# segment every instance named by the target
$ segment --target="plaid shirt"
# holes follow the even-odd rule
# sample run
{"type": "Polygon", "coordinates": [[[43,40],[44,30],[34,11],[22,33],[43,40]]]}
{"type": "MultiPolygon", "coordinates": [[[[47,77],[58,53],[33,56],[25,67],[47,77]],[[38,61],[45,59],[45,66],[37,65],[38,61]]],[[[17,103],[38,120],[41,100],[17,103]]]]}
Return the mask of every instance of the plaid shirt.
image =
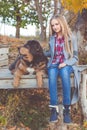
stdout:
{"type": "Polygon", "coordinates": [[[64,38],[62,37],[63,38],[58,38],[60,39],[56,38],[55,47],[55,51],[54,49],[55,52],[54,57],[52,62],[53,64],[62,63],[64,60],[63,47],[64,42],[64,38]]]}

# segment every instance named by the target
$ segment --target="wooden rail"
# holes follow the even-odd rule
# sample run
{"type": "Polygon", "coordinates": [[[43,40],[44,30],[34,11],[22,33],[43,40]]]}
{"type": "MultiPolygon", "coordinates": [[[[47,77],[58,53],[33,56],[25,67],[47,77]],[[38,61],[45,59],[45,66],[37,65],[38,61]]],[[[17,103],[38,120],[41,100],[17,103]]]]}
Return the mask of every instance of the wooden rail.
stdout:
{"type": "MultiPolygon", "coordinates": [[[[1,68],[0,71],[0,89],[7,89],[14,88],[13,84],[11,83],[13,83],[13,79],[14,75],[11,74],[11,70],[10,72],[8,68],[1,68]]],[[[36,79],[36,75],[32,73],[32,71],[30,71],[30,73],[27,75],[23,75],[20,81],[20,84],[18,88],[38,88],[37,82],[36,79]]],[[[49,87],[48,86],[48,76],[45,74],[43,77],[44,85],[43,83],[43,88],[49,87]]],[[[71,85],[74,86],[74,82],[73,73],[71,76],[71,85]]],[[[59,86],[61,83],[61,82],[60,78],[58,78],[59,86]]],[[[83,75],[85,74],[84,72],[83,75]]],[[[84,87],[84,84],[83,85],[84,87]]]]}
{"type": "MultiPolygon", "coordinates": [[[[9,70],[8,68],[4,68],[0,69],[0,89],[9,89],[12,88],[10,89],[14,88],[12,82],[13,84],[13,76],[9,70]]],[[[36,75],[35,75],[31,73],[28,75],[23,75],[20,81],[20,84],[18,88],[38,88],[37,82],[36,79],[36,75]]],[[[44,82],[43,87],[47,87],[48,85],[48,80],[46,75],[44,75],[43,78],[44,82]]]]}

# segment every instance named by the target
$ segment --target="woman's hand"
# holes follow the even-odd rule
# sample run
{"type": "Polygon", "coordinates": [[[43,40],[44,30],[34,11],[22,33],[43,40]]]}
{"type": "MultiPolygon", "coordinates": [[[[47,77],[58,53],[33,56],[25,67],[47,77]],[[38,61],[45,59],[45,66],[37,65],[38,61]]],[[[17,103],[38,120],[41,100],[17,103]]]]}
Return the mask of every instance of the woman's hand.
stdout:
{"type": "Polygon", "coordinates": [[[59,69],[66,66],[66,64],[64,63],[61,63],[61,65],[60,63],[58,67],[59,69]]]}

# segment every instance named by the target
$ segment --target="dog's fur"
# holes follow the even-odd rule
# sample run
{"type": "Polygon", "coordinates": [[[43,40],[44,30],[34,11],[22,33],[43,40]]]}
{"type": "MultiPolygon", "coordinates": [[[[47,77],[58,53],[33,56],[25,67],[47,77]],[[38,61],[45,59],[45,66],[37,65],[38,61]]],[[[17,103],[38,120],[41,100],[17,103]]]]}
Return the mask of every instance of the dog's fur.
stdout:
{"type": "Polygon", "coordinates": [[[43,85],[43,75],[46,69],[47,61],[48,61],[46,56],[44,55],[43,50],[39,42],[35,40],[30,40],[25,44],[23,44],[25,45],[18,48],[19,52],[19,55],[15,61],[9,66],[9,70],[11,70],[12,74],[14,74],[13,86],[16,88],[19,86],[21,77],[25,74],[28,73],[28,69],[26,68],[33,68],[36,74],[36,76],[37,82],[39,87],[42,87],[43,85]]]}

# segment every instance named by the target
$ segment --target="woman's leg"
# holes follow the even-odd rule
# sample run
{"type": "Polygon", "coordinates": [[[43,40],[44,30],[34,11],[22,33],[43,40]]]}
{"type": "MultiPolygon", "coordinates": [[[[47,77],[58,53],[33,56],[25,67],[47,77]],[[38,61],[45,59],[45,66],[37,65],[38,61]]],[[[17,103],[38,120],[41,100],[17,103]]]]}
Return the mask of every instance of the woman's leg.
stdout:
{"type": "Polygon", "coordinates": [[[70,66],[66,66],[62,68],[59,70],[59,73],[61,77],[62,81],[63,95],[63,104],[66,105],[70,105],[71,103],[71,87],[70,76],[73,71],[73,68],[70,66]]]}
{"type": "Polygon", "coordinates": [[[57,88],[57,84],[58,70],[58,66],[56,67],[52,67],[48,68],[48,74],[49,86],[50,100],[50,105],[49,106],[51,111],[50,118],[51,123],[52,122],[56,122],[58,119],[58,94],[57,90],[58,92],[57,88]]]}
{"type": "Polygon", "coordinates": [[[50,105],[54,105],[52,106],[58,105],[58,91],[57,86],[58,72],[58,67],[51,67],[49,68],[48,69],[48,76],[49,86],[50,100],[50,105]]]}
{"type": "Polygon", "coordinates": [[[71,121],[70,112],[69,108],[71,103],[71,86],[70,79],[70,75],[73,71],[73,68],[70,66],[65,66],[64,68],[60,69],[60,73],[59,71],[62,81],[63,93],[63,97],[64,111],[63,113],[64,117],[64,122],[66,123],[70,123],[71,121]]]}

